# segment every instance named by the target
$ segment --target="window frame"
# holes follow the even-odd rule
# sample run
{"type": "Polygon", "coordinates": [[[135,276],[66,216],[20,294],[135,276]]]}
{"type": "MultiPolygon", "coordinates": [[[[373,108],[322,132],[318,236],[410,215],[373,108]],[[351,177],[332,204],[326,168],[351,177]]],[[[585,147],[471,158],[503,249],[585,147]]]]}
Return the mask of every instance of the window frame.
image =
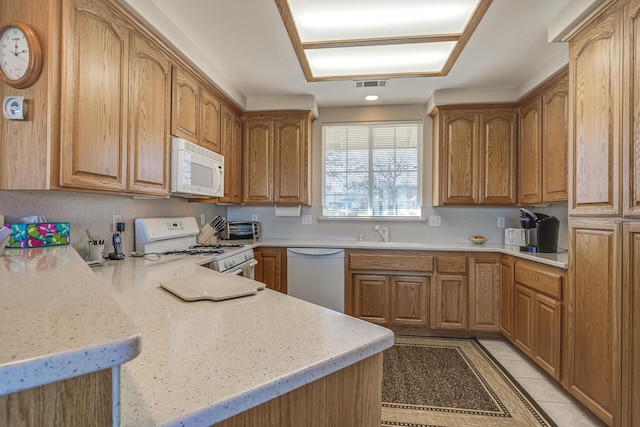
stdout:
{"type": "MultiPolygon", "coordinates": [[[[423,181],[425,161],[423,153],[424,147],[424,119],[409,119],[407,120],[388,120],[339,122],[323,122],[321,128],[321,172],[322,176],[321,191],[321,199],[322,213],[318,220],[357,221],[395,221],[399,220],[406,221],[425,221],[425,214],[423,202],[423,181]],[[326,194],[326,166],[325,155],[326,153],[325,126],[340,126],[365,125],[370,126],[378,124],[388,125],[391,124],[415,124],[418,126],[417,157],[417,197],[416,204],[419,211],[419,215],[405,216],[398,215],[364,216],[325,216],[326,194]]],[[[371,140],[369,140],[369,152],[371,155],[371,140]]]]}

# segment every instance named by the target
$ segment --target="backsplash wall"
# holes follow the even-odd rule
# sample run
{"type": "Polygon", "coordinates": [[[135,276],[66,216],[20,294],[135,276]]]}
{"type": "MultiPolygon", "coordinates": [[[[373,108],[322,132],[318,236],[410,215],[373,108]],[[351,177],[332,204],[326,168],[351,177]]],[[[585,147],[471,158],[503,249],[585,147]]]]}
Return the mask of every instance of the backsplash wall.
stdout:
{"type": "Polygon", "coordinates": [[[203,203],[190,203],[184,199],[135,199],[123,196],[57,191],[0,191],[0,214],[5,215],[5,221],[16,221],[25,216],[44,215],[50,222],[70,222],[71,233],[70,240],[72,245],[86,259],[88,248],[85,229],[89,229],[95,235],[105,239],[105,252],[112,252],[114,247],[111,243],[113,214],[122,215],[125,223],[125,232],[121,233],[124,254],[134,251],[134,219],[141,217],[182,216],[195,216],[199,223],[202,212],[209,221],[216,215],[226,215],[226,207],[203,203]]]}

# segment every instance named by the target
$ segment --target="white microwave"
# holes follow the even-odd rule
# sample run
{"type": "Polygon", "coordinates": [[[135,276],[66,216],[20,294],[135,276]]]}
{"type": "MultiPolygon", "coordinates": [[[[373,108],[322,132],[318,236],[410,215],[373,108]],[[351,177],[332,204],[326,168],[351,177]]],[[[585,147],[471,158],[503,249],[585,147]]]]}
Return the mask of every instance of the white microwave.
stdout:
{"type": "Polygon", "coordinates": [[[180,138],[172,137],[171,144],[171,182],[170,191],[172,196],[195,198],[224,197],[224,156],[180,138]]]}

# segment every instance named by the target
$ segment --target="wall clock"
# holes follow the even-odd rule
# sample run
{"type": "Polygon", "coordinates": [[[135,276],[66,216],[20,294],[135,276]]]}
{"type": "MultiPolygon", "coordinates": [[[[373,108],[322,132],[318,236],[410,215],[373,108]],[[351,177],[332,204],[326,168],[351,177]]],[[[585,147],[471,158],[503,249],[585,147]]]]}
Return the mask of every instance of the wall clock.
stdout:
{"type": "Polygon", "coordinates": [[[10,21],[0,27],[0,79],[9,85],[15,88],[21,89],[29,87],[35,83],[39,76],[42,68],[42,48],[37,34],[32,27],[22,22],[16,21],[10,21]]]}

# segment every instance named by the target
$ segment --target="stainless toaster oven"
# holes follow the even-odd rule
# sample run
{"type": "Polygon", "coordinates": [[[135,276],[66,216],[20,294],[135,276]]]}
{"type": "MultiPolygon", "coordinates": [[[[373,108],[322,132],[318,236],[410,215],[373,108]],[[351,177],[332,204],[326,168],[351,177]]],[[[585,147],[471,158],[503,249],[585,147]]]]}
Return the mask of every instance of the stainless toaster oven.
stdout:
{"type": "Polygon", "coordinates": [[[227,223],[226,227],[221,237],[226,240],[259,240],[261,233],[261,227],[259,222],[255,221],[248,221],[244,222],[232,221],[227,223]]]}

